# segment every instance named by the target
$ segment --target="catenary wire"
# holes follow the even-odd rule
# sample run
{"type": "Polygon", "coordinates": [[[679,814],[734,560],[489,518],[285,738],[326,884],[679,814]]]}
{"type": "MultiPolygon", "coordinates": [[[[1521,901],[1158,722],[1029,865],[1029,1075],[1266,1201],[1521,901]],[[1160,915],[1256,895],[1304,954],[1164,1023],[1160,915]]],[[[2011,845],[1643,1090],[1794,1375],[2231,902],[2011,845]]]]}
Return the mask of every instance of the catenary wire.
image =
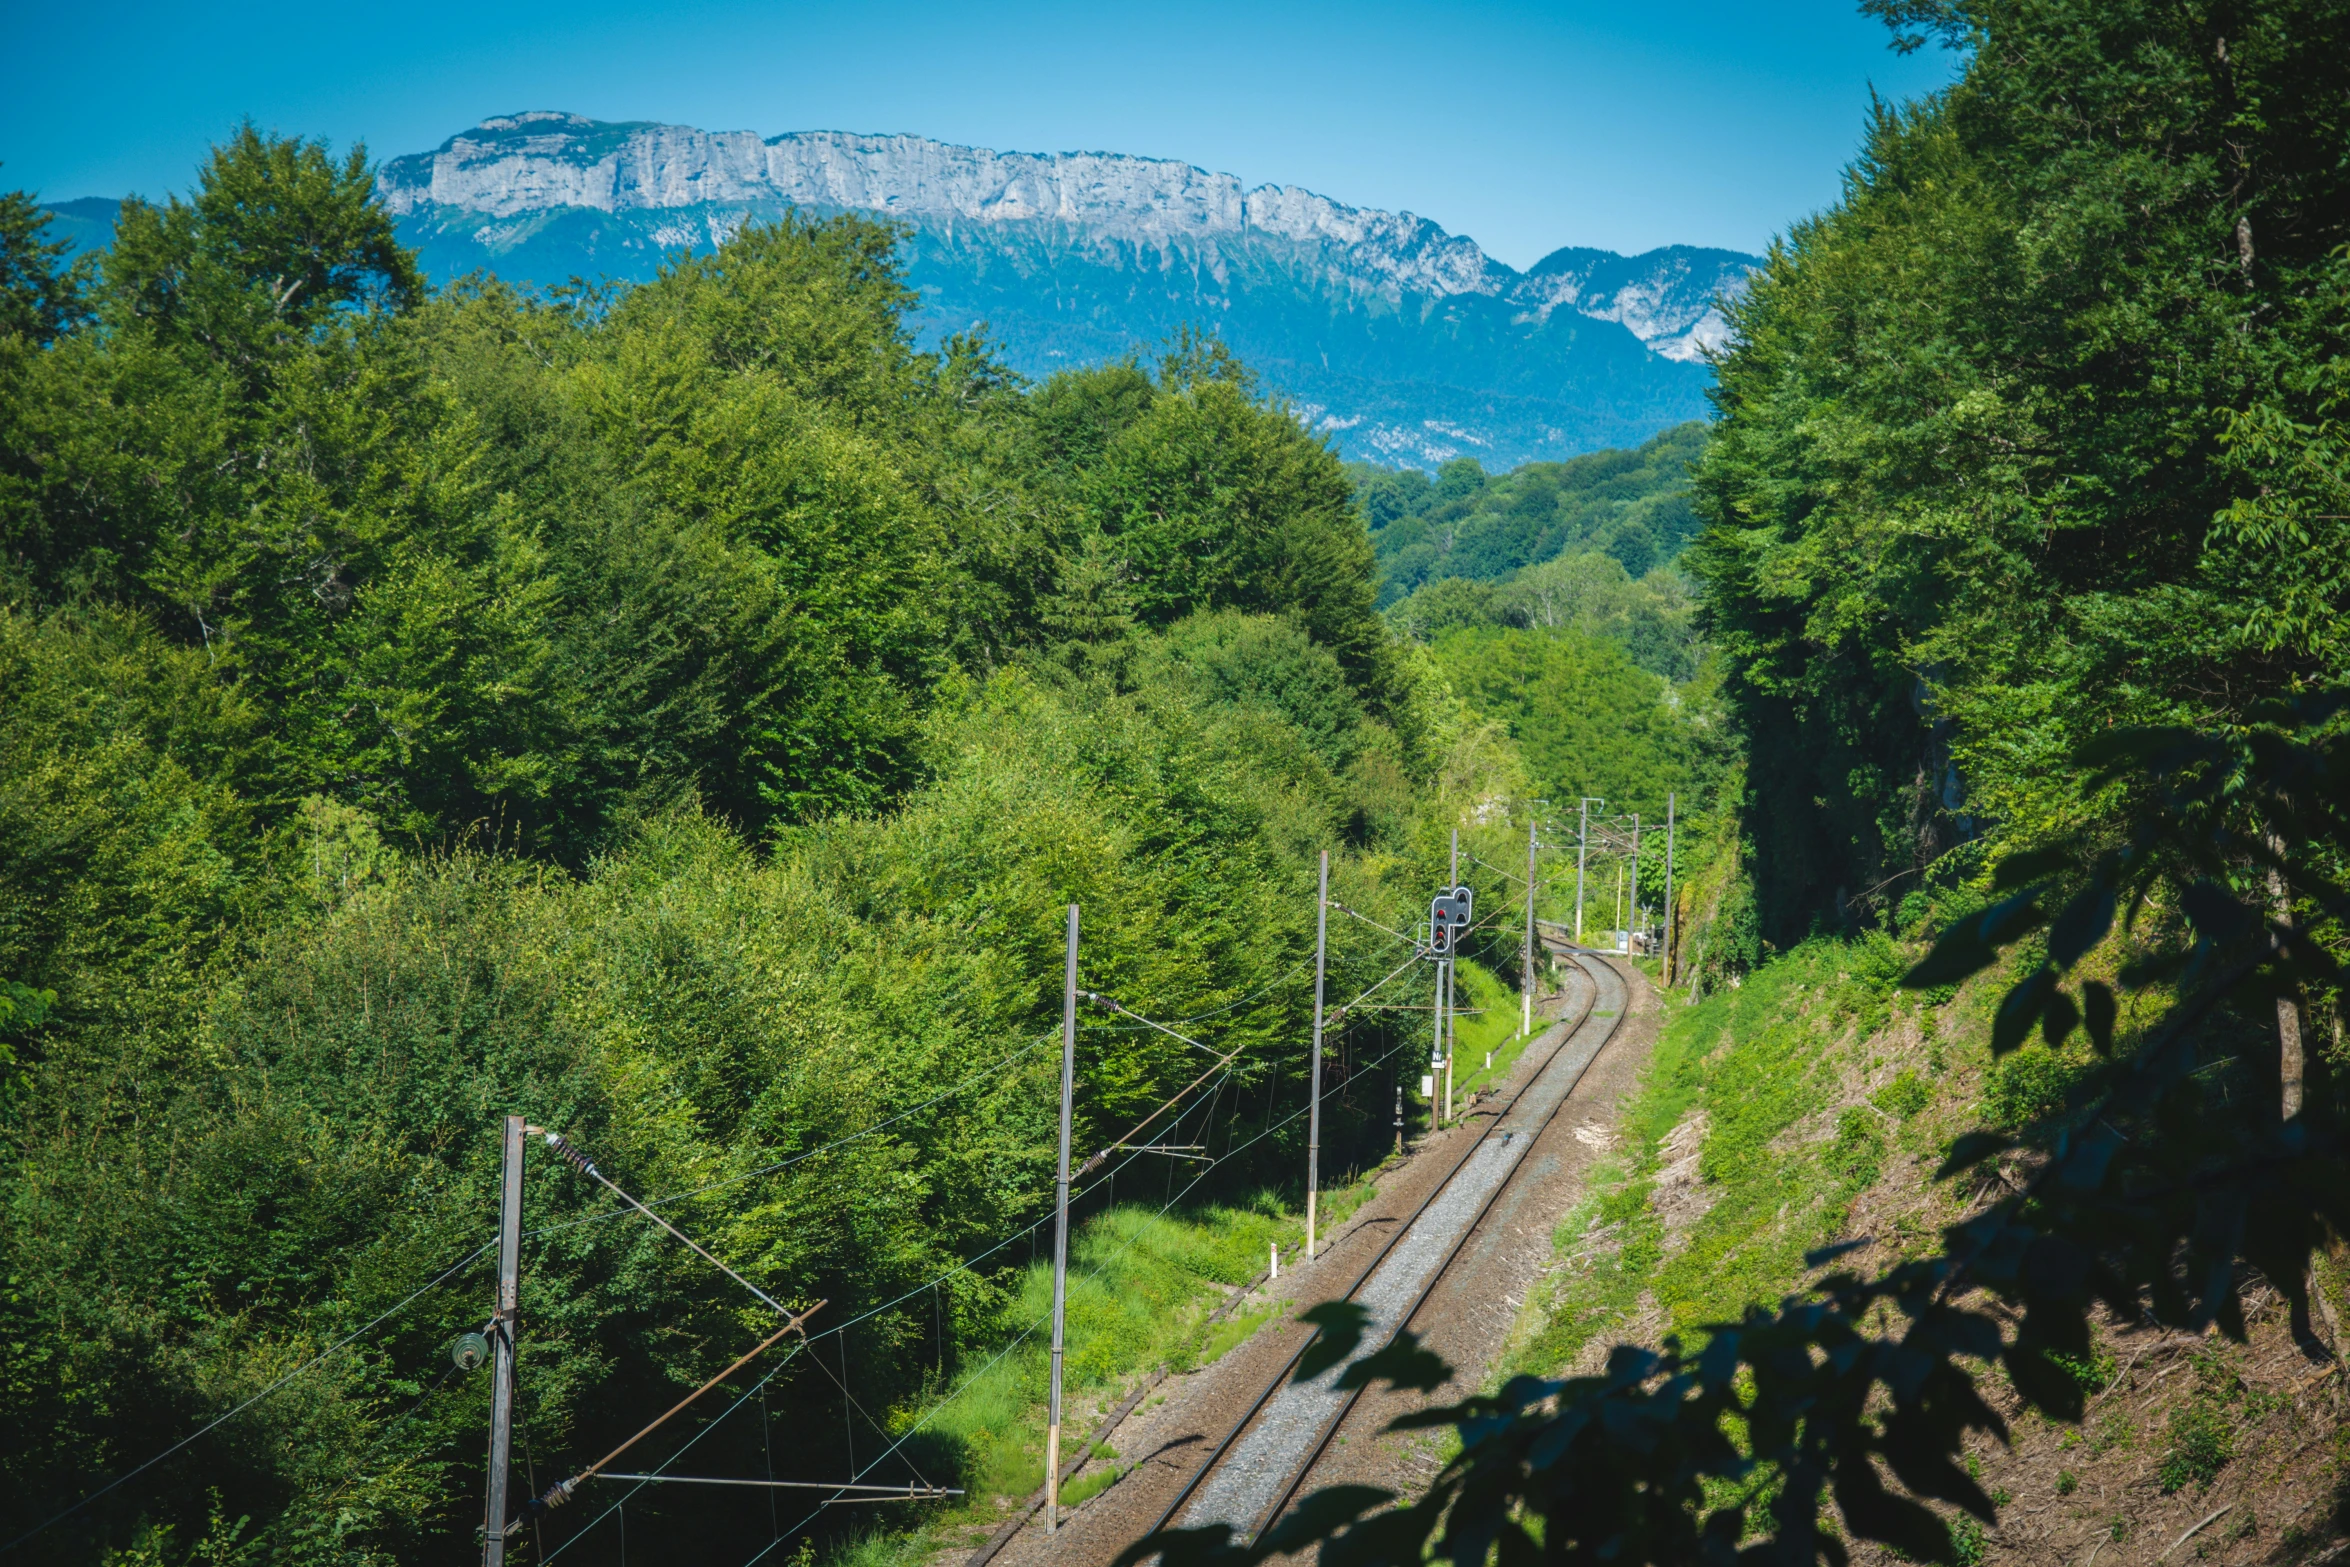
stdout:
{"type": "MultiPolygon", "coordinates": [[[[912,1287],[891,1301],[880,1304],[859,1315],[808,1335],[810,1341],[840,1333],[886,1311],[960,1273],[967,1271],[991,1255],[1032,1234],[1053,1216],[1044,1215],[1030,1225],[1009,1235],[984,1252],[961,1262],[930,1280],[912,1287]]],[[[965,1378],[959,1386],[936,1403],[916,1422],[852,1476],[853,1481],[870,1473],[929,1423],[937,1413],[970,1388],[993,1367],[1027,1340],[1047,1318],[1040,1317],[1026,1326],[987,1362],[965,1378]]],[[[1215,1171],[1217,1166],[1288,1126],[1308,1112],[1301,1109],[1266,1127],[1253,1137],[1211,1160],[1181,1191],[1172,1195],[1157,1212],[1161,1216],[1183,1200],[1215,1171]]],[[[707,1425],[698,1430],[678,1451],[651,1472],[657,1474],[664,1472],[705,1435],[727,1419],[755,1394],[759,1394],[789,1365],[801,1346],[794,1346],[794,1354],[772,1370],[755,1385],[738,1395],[735,1402],[707,1425]]],[[[640,1481],[545,1557],[550,1561],[623,1506],[646,1482],[640,1481]]],[[[762,1559],[778,1545],[794,1537],[830,1503],[829,1499],[788,1530],[777,1536],[750,1561],[755,1562],[762,1559]]],[[[1421,960],[1416,952],[1414,957],[1344,1005],[1355,1006],[1421,960]]],[[[1137,1151],[1130,1151],[1128,1158],[1084,1191],[1113,1182],[1116,1175],[1133,1164],[1142,1155],[1137,1151]]],[[[1366,1070],[1375,1068],[1417,1042],[1403,1042],[1364,1065],[1366,1070]]],[[[1092,1271],[1097,1274],[1124,1255],[1138,1241],[1137,1237],[1128,1241],[1092,1271]]],[[[1191,1113],[1188,1109],[1177,1117],[1176,1125],[1191,1113]]],[[[822,1368],[822,1356],[816,1356],[816,1363],[822,1368]]]]}
{"type": "MultiPolygon", "coordinates": [[[[977,1383],[978,1379],[1033,1334],[1049,1317],[1049,1311],[1030,1322],[990,1360],[929,1409],[892,1444],[852,1476],[853,1481],[869,1473],[928,1424],[947,1405],[977,1383]]],[[[1214,1172],[1214,1165],[1228,1160],[1289,1125],[1308,1113],[1303,1107],[1260,1131],[1257,1135],[1227,1150],[1156,1211],[1162,1217],[1214,1172]]],[[[792,1538],[828,1505],[824,1503],[751,1558],[745,1567],[762,1559],[784,1540],[792,1538]]],[[[1140,1240],[1139,1234],[1130,1238],[1090,1272],[1098,1277],[1140,1240]]],[[[1366,1065],[1366,1069],[1377,1067],[1406,1049],[1416,1048],[1417,1041],[1403,1041],[1366,1065]]]]}
{"type": "MultiPolygon", "coordinates": [[[[1013,1352],[1022,1343],[1049,1317],[1049,1312],[1031,1322],[1009,1341],[990,1360],[966,1377],[956,1389],[941,1399],[914,1425],[867,1464],[857,1470],[851,1477],[852,1482],[868,1474],[922,1428],[936,1413],[977,1383],[982,1377],[1006,1356],[1013,1352]]],[[[704,1436],[728,1419],[738,1409],[753,1396],[763,1391],[775,1377],[783,1371],[804,1345],[793,1345],[793,1355],[777,1366],[765,1377],[752,1387],[738,1395],[736,1401],[706,1426],[697,1431],[678,1451],[650,1472],[656,1474],[663,1473],[697,1443],[704,1436]]],[[[581,1526],[580,1530],[547,1554],[544,1560],[551,1561],[565,1549],[589,1532],[606,1518],[611,1516],[625,1504],[645,1482],[639,1481],[629,1491],[609,1505],[606,1509],[581,1526]]],[[[809,1335],[809,1341],[840,1332],[888,1309],[900,1302],[894,1301],[873,1309],[856,1318],[837,1324],[831,1328],[809,1335]]],[[[769,1549],[776,1543],[793,1537],[830,1502],[828,1500],[799,1523],[772,1542],[769,1549]]],[[[1113,1262],[1136,1242],[1131,1239],[1103,1262],[1104,1267],[1113,1262]]],[[[1161,1215],[1176,1202],[1181,1201],[1197,1183],[1197,1179],[1183,1192],[1170,1199],[1169,1203],[1160,1210],[1161,1215]]],[[[1015,1235],[991,1249],[999,1249],[1017,1239],[1015,1235]]],[[[921,1286],[898,1299],[901,1301],[920,1291],[921,1286]]],[[[1138,1155],[1129,1156],[1127,1164],[1131,1164],[1138,1155]]],[[[814,1359],[821,1366],[823,1357],[818,1356],[814,1359]]],[[[1106,1179],[1113,1178],[1117,1171],[1112,1171],[1106,1179]]],[[[1199,1179],[1204,1179],[1208,1171],[1203,1171],[1199,1179]]],[[[1038,1225],[1031,1225],[1028,1230],[1033,1231],[1038,1225]]],[[[1230,1150],[1225,1157],[1229,1157],[1231,1153],[1239,1150],[1230,1150]]],[[[1126,1168],[1123,1164],[1118,1168],[1126,1168]]],[[[1044,1222],[1041,1218],[1038,1223],[1044,1222]]],[[[941,1275],[942,1278],[950,1275],[941,1275]]]]}
{"type": "Polygon", "coordinates": [[[89,1494],[0,1547],[0,1551],[11,1550],[170,1457],[328,1359],[479,1259],[497,1244],[493,1238],[382,1313],[201,1428],[101,1488],[89,1494]]]}
{"type": "Polygon", "coordinates": [[[1417,948],[1420,944],[1416,938],[1399,932],[1333,898],[1330,902],[1331,907],[1386,934],[1395,940],[1417,948]]]}

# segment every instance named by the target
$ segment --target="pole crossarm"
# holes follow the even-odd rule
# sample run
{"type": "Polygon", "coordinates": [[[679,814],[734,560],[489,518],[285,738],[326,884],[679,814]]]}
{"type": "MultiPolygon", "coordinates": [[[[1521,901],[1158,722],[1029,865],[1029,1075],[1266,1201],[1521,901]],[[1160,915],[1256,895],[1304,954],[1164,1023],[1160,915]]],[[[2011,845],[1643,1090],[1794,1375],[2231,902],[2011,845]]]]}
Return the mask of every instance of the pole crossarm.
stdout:
{"type": "Polygon", "coordinates": [[[795,1316],[788,1313],[785,1324],[606,1455],[573,1476],[549,1488],[534,1502],[537,1509],[552,1509],[564,1505],[582,1482],[597,1477],[618,1457],[787,1335],[798,1334],[805,1344],[804,1322],[829,1302],[820,1300],[795,1316]]]}
{"type": "Polygon", "coordinates": [[[920,1500],[964,1496],[965,1490],[908,1483],[904,1486],[871,1485],[849,1482],[823,1482],[616,1472],[598,1473],[595,1478],[619,1482],[696,1484],[752,1487],[764,1489],[804,1489],[863,1495],[838,1495],[837,1500],[854,1501],[920,1500]]]}
{"type": "Polygon", "coordinates": [[[1080,990],[1076,992],[1078,998],[1104,1009],[1132,1019],[1145,1026],[1177,1039],[1212,1056],[1216,1054],[1213,1048],[1176,1030],[1132,1010],[1109,996],[1090,991],[1080,990]]]}
{"type": "Polygon", "coordinates": [[[1115,1141],[1087,1159],[1072,1178],[1080,1179],[1105,1163],[1113,1152],[1131,1142],[1134,1136],[1227,1066],[1246,1047],[1236,1047],[1231,1053],[1224,1056],[1115,1141]]]}

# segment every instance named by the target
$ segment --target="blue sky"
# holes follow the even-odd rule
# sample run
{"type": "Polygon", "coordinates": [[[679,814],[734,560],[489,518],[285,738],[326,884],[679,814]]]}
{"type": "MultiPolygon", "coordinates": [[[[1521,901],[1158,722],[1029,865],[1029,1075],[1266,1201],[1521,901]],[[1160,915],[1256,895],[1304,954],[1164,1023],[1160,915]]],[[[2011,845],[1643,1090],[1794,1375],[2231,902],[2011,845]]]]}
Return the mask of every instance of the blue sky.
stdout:
{"type": "Polygon", "coordinates": [[[203,150],[246,116],[277,131],[365,144],[378,159],[426,149],[487,115],[537,107],[723,129],[905,132],[1004,149],[1114,151],[1181,159],[1257,182],[1300,184],[1350,204],[1416,211],[1520,267],[1568,243],[1633,252],[1676,241],[1752,250],[1832,199],[1860,134],[1869,94],[1916,96],[1948,81],[1954,61],[1931,49],[1904,60],[1847,0],[1661,4],[1282,4],[1279,0],[1142,7],[1111,4],[618,4],[608,0],[418,8],[304,4],[4,3],[0,50],[19,63],[0,102],[0,186],[37,189],[46,200],[184,189],[203,150]]]}

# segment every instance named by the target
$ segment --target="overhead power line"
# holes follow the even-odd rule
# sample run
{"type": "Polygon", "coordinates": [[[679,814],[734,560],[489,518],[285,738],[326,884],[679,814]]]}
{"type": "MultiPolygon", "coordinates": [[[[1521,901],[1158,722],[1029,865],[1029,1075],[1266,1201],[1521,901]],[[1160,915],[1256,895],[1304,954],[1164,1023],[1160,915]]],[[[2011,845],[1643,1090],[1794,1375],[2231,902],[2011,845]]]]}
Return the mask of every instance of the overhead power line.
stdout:
{"type": "Polygon", "coordinates": [[[1397,941],[1416,948],[1421,945],[1416,938],[1401,933],[1335,899],[1330,899],[1330,907],[1380,931],[1397,941]]]}
{"type": "MultiPolygon", "coordinates": [[[[886,1449],[855,1473],[858,1478],[869,1473],[922,1430],[946,1406],[966,1392],[1049,1319],[1049,1310],[1028,1323],[984,1365],[938,1401],[886,1449]]],[[[1302,1107],[1280,1121],[1268,1125],[1255,1136],[1231,1148],[1163,1204],[1156,1214],[1162,1217],[1213,1173],[1214,1164],[1231,1159],[1310,1112],[1302,1107]]],[[[749,1559],[743,1567],[754,1567],[782,1544],[795,1537],[823,1511],[828,1502],[817,1507],[749,1559]]],[[[1139,1230],[1091,1272],[1096,1278],[1141,1240],[1139,1230]]],[[[1364,1065],[1373,1069],[1407,1049],[1416,1047],[1417,1040],[1399,1043],[1364,1065]]]]}
{"type": "Polygon", "coordinates": [[[419,1298],[447,1281],[491,1250],[497,1243],[492,1239],[382,1313],[196,1431],[0,1547],[0,1551],[12,1550],[175,1454],[268,1397],[395,1316],[419,1298]]]}

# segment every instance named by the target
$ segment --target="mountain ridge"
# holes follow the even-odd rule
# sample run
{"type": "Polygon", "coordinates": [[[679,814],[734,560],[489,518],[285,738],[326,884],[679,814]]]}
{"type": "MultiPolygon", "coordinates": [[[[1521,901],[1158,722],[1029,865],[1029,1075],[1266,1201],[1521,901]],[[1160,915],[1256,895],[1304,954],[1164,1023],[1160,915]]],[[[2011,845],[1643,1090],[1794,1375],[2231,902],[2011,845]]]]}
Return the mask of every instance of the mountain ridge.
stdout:
{"type": "Polygon", "coordinates": [[[1464,455],[1501,467],[1636,444],[1708,411],[1709,353],[1730,337],[1716,298],[1739,289],[1761,258],[1726,250],[1671,245],[1630,257],[1586,247],[1562,247],[1520,272],[1424,216],[1347,204],[1297,185],[1257,184],[1181,161],[1105,152],[1012,153],[899,133],[710,131],[652,121],[603,121],[543,108],[492,117],[425,150],[380,165],[376,191],[430,276],[442,283],[480,270],[527,287],[597,279],[643,281],[676,251],[714,249],[748,222],[855,212],[900,222],[905,279],[923,301],[911,325],[926,342],[984,327],[1008,365],[1028,376],[1135,354],[1189,326],[1215,331],[1315,428],[1351,456],[1427,468],[1464,455]]]}

